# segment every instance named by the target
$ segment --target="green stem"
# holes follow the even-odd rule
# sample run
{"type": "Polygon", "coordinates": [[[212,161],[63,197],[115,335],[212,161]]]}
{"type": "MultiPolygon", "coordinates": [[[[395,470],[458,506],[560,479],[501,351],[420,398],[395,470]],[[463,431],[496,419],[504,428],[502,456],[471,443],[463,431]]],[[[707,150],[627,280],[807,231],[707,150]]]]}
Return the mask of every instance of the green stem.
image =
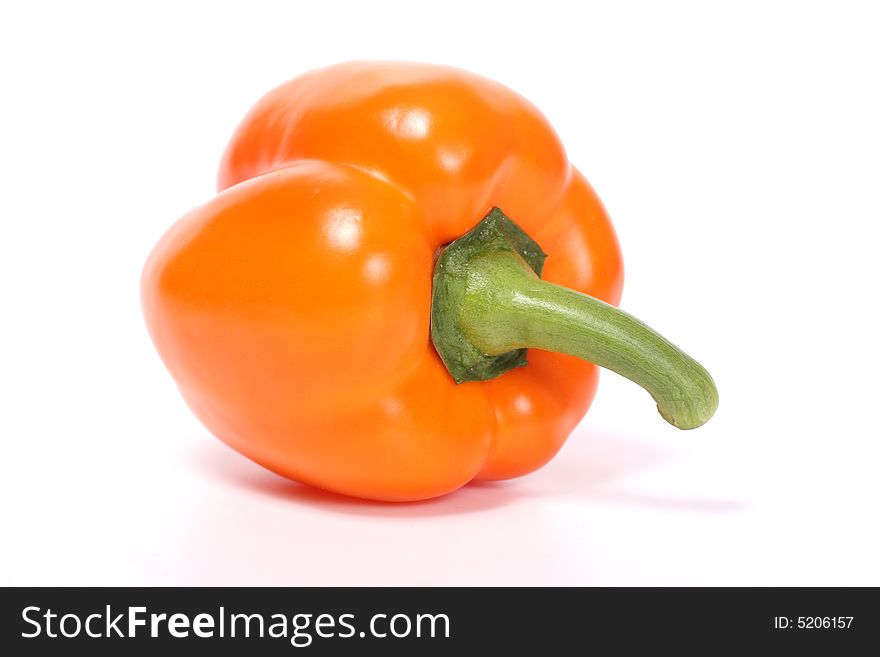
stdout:
{"type": "Polygon", "coordinates": [[[717,391],[710,375],[703,367],[641,321],[611,305],[584,294],[539,279],[544,256],[536,244],[496,208],[478,227],[447,247],[441,254],[435,271],[432,311],[432,340],[456,381],[486,380],[525,363],[525,348],[535,348],[574,355],[624,376],[646,389],[655,400],[661,416],[679,429],[694,429],[710,419],[718,404],[717,391]]]}

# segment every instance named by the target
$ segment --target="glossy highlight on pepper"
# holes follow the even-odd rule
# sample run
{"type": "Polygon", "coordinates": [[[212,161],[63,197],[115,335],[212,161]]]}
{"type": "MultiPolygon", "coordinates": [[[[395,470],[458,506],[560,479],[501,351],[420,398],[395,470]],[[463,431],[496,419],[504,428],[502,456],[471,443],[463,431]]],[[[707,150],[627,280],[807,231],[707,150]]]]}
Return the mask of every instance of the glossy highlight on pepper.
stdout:
{"type": "Polygon", "coordinates": [[[531,472],[551,459],[589,408],[597,386],[597,367],[586,356],[643,384],[656,399],[670,389],[677,400],[690,385],[706,398],[695,405],[690,425],[707,420],[718,401],[710,378],[689,372],[691,360],[645,333],[660,362],[640,363],[638,351],[621,355],[602,331],[629,330],[616,309],[624,280],[620,249],[608,216],[587,180],[572,166],[550,124],[530,102],[500,84],[459,69],[401,62],[351,62],[308,72],[271,91],[254,106],[236,130],[221,161],[217,195],[179,220],[162,238],[147,260],[142,279],[142,303],[151,338],[190,408],[213,434],[245,456],[284,476],[323,489],[375,500],[410,501],[446,494],[474,480],[506,479],[531,472]],[[452,288],[474,291],[438,304],[435,262],[496,210],[547,255],[541,272],[502,273],[519,255],[480,253],[459,279],[444,279],[452,288]],[[447,317],[452,343],[471,346],[494,358],[516,352],[517,367],[458,384],[432,342],[432,302],[435,317],[447,317]],[[537,319],[518,308],[491,304],[501,285],[526,285],[552,296],[557,308],[537,319]],[[573,316],[565,303],[601,318],[592,334],[533,340],[540,327],[579,333],[559,318],[573,316]],[[481,316],[520,327],[515,335],[490,331],[472,318],[481,316]],[[477,279],[490,282],[488,295],[479,293],[477,279]]]}

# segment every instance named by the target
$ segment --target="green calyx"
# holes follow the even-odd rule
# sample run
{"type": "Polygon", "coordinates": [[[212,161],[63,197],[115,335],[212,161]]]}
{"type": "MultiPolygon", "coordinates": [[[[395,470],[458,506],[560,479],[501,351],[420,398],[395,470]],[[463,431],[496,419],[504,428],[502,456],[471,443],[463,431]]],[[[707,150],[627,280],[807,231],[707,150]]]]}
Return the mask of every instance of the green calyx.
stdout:
{"type": "Polygon", "coordinates": [[[434,269],[431,317],[431,336],[435,347],[456,383],[489,380],[526,364],[526,349],[535,348],[570,354],[621,374],[646,389],[656,402],[661,415],[673,425],[682,429],[696,428],[709,420],[717,407],[718,395],[712,378],[704,368],[642,322],[611,305],[584,294],[539,279],[545,257],[541,247],[499,209],[495,207],[475,228],[442,249],[434,269]]]}

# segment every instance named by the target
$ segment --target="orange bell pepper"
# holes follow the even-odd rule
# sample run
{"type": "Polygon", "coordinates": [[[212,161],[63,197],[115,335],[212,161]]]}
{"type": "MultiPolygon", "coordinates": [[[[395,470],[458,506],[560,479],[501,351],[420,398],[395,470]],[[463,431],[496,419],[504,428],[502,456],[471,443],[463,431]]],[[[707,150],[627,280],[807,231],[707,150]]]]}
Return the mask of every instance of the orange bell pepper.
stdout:
{"type": "Polygon", "coordinates": [[[706,370],[643,324],[615,308],[623,288],[621,255],[612,225],[591,186],[569,162],[556,134],[535,107],[502,85],[461,70],[420,64],[357,62],[312,71],[280,86],[261,99],[238,127],[222,159],[218,195],[177,222],[149,255],[142,278],[143,309],[152,339],[190,408],[214,435],[257,463],[299,482],[353,496],[390,501],[418,500],[448,493],[472,481],[511,478],[533,471],[552,458],[590,406],[597,384],[597,364],[614,370],[644,386],[653,395],[664,418],[685,429],[700,425],[713,414],[718,396],[706,370]]]}

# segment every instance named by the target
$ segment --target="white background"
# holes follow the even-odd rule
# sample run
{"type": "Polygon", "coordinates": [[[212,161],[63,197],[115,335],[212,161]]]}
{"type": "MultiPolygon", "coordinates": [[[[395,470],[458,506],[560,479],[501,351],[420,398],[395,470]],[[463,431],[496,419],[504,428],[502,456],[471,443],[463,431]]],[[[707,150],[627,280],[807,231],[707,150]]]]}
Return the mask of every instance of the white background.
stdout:
{"type": "Polygon", "coordinates": [[[0,584],[649,584],[880,585],[877,299],[880,202],[880,27],[876,5],[844,2],[633,3],[325,2],[307,3],[22,3],[0,9],[0,280],[3,316],[0,326],[0,434],[2,441],[0,584]],[[355,58],[413,59],[461,66],[509,84],[541,107],[608,207],[619,231],[628,269],[623,305],[685,347],[715,375],[722,399],[716,418],[697,432],[680,432],[662,422],[645,392],[606,372],[593,408],[555,460],[536,474],[503,484],[475,486],[421,505],[380,505],[317,493],[266,472],[221,445],[190,415],[154,351],[141,321],[137,284],[141,267],[155,240],[179,215],[212,196],[219,155],[242,114],[267,89],[312,67],[355,58]]]}

